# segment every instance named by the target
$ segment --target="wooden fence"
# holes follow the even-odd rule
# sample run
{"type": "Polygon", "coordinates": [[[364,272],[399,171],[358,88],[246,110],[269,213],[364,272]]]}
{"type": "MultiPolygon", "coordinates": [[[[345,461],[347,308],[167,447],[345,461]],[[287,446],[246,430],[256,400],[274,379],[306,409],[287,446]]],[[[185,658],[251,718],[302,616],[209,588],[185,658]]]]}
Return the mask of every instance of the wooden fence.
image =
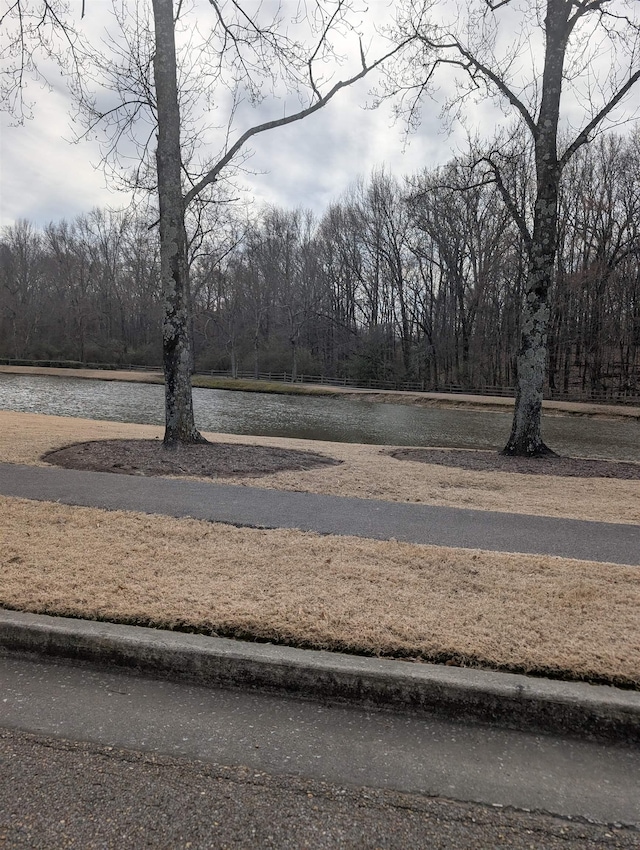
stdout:
{"type": "MultiPolygon", "coordinates": [[[[298,374],[294,379],[290,372],[261,372],[256,376],[254,372],[240,370],[233,376],[230,370],[197,371],[199,375],[224,378],[232,378],[301,384],[313,384],[334,387],[348,387],[356,389],[404,392],[434,392],[448,394],[465,394],[513,398],[515,394],[514,387],[485,385],[469,387],[464,387],[458,384],[440,384],[436,386],[421,382],[406,382],[375,380],[360,381],[346,377],[336,378],[319,375],[298,374]]],[[[163,372],[161,366],[145,366],[137,364],[126,364],[98,363],[61,360],[21,360],[0,358],[0,365],[29,366],[59,368],[163,372]]],[[[547,387],[544,394],[546,399],[600,403],[640,405],[640,396],[635,393],[626,395],[614,390],[594,392],[573,389],[567,393],[552,391],[547,387]]]]}

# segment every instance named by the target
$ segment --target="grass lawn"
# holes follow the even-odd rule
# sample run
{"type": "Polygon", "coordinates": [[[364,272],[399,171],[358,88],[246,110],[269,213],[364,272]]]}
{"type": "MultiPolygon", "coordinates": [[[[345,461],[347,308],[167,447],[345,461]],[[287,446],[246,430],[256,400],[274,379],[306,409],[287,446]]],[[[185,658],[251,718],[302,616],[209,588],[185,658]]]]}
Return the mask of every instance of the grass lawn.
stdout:
{"type": "MultiPolygon", "coordinates": [[[[22,610],[101,619],[276,641],[295,645],[535,673],[640,687],[640,569],[541,556],[506,554],[317,535],[295,531],[243,529],[197,521],[73,507],[9,498],[0,498],[0,605],[22,610]]],[[[482,473],[400,461],[380,453],[380,447],[208,434],[212,440],[313,449],[343,460],[341,466],[281,473],[234,483],[476,508],[637,523],[640,515],[637,481],[587,480],[503,473],[482,473]]],[[[80,440],[124,437],[161,438],[161,428],[0,411],[0,462],[41,463],[42,452],[80,440]]]]}

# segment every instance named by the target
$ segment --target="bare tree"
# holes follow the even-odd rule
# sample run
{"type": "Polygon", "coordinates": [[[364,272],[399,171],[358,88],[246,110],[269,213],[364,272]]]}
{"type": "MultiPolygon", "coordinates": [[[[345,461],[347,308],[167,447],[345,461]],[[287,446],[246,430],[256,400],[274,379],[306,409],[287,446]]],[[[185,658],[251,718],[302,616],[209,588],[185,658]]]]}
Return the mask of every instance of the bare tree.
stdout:
{"type": "Polygon", "coordinates": [[[630,370],[635,364],[632,306],[637,297],[637,262],[639,246],[640,206],[640,166],[637,135],[626,139],[612,133],[577,154],[565,171],[561,193],[561,226],[559,230],[558,268],[549,347],[549,381],[555,390],[566,393],[578,383],[582,392],[589,393],[594,397],[612,390],[617,382],[619,394],[627,393],[631,377],[630,370]]]}
{"type": "Polygon", "coordinates": [[[191,377],[192,354],[191,347],[187,245],[185,221],[185,207],[182,188],[182,152],[180,136],[180,110],[178,98],[177,71],[174,25],[174,6],[172,0],[153,0],[155,51],[153,64],[157,115],[157,144],[156,153],[160,223],[161,275],[163,291],[163,360],[165,383],[165,431],[164,444],[168,446],[180,443],[196,443],[205,441],[195,426],[192,400],[191,377]]]}
{"type": "Polygon", "coordinates": [[[28,83],[34,80],[41,86],[48,85],[47,68],[51,69],[51,64],[68,77],[70,84],[77,87],[83,63],[87,55],[85,43],[70,14],[68,0],[8,0],[0,14],[0,108],[6,109],[19,124],[32,116],[33,103],[28,99],[28,83]]]}
{"type": "Polygon", "coordinates": [[[403,91],[409,122],[418,123],[420,102],[443,68],[456,73],[457,88],[447,106],[458,115],[471,98],[493,97],[522,124],[533,142],[535,161],[535,198],[530,222],[520,214],[500,175],[502,162],[499,148],[479,162],[496,181],[528,247],[528,277],[524,298],[517,368],[516,400],[511,434],[503,452],[514,455],[541,455],[550,452],[541,435],[541,415],[549,317],[549,293],[554,273],[558,224],[558,193],[563,170],[574,155],[610,122],[640,78],[640,14],[636,0],[533,0],[525,6],[512,0],[467,0],[467,14],[449,25],[429,16],[432,9],[446,14],[442,4],[412,0],[405,5],[399,38],[414,38],[419,48],[395,88],[403,91]],[[563,117],[566,141],[560,145],[560,127],[563,117]]]}
{"type": "Polygon", "coordinates": [[[0,257],[0,319],[5,318],[7,329],[5,343],[14,358],[22,358],[26,356],[33,339],[39,331],[42,315],[42,295],[41,290],[43,274],[42,249],[42,237],[28,221],[20,220],[13,226],[6,228],[1,246],[2,250],[0,257]]]}
{"type": "MultiPolygon", "coordinates": [[[[527,264],[524,242],[495,182],[478,183],[474,167],[481,155],[475,143],[464,157],[406,180],[411,191],[408,209],[395,181],[390,195],[375,171],[368,182],[360,181],[312,227],[303,226],[299,212],[268,208],[259,219],[243,221],[228,204],[198,206],[196,227],[190,223],[189,265],[197,356],[206,367],[290,372],[294,345],[300,371],[334,377],[393,381],[406,379],[403,355],[408,351],[414,380],[431,389],[468,382],[469,389],[512,385],[519,316],[527,264]],[[409,326],[402,326],[403,302],[409,326]]],[[[66,359],[155,365],[161,345],[161,301],[157,239],[150,239],[146,216],[94,210],[73,220],[50,225],[41,233],[24,221],[0,233],[0,357],[66,359]]],[[[556,268],[550,298],[548,389],[550,397],[637,399],[640,372],[640,137],[637,126],[634,134],[608,134],[577,152],[564,170],[561,191],[556,268]]],[[[525,219],[534,178],[530,162],[515,156],[509,171],[504,150],[500,174],[525,219]]]]}
{"type": "MultiPolygon", "coordinates": [[[[202,441],[194,420],[191,397],[191,352],[189,276],[185,214],[188,207],[223,180],[252,137],[303,119],[325,107],[338,92],[358,81],[405,45],[393,45],[385,55],[369,63],[360,48],[361,67],[345,79],[329,85],[326,65],[339,66],[332,40],[336,31],[355,35],[349,16],[353,9],[350,0],[326,0],[316,3],[310,16],[311,34],[308,42],[297,39],[290,33],[301,25],[300,15],[287,25],[280,6],[270,18],[263,7],[249,8],[245,3],[212,1],[210,31],[197,47],[191,39],[187,53],[199,77],[187,83],[188,69],[181,65],[176,48],[176,23],[192,12],[173,0],[153,0],[153,28],[147,25],[136,10],[132,28],[121,17],[122,45],[135,44],[135,50],[119,49],[125,63],[119,67],[100,57],[97,74],[120,99],[106,110],[95,97],[87,97],[85,88],[79,91],[80,110],[91,128],[103,123],[110,134],[106,160],[117,158],[123,140],[135,140],[143,160],[153,147],[153,135],[158,132],[155,147],[165,319],[163,325],[163,353],[166,412],[165,446],[202,441]],[[232,141],[233,122],[243,95],[260,102],[264,83],[275,91],[281,83],[307,104],[290,114],[249,127],[232,141]],[[220,154],[201,161],[194,153],[203,140],[203,124],[195,116],[204,99],[211,99],[225,85],[231,92],[226,142],[220,154]],[[145,137],[140,141],[137,126],[146,113],[145,137]],[[153,81],[149,80],[152,59],[153,81]],[[179,86],[179,70],[183,78],[179,86]]],[[[152,170],[136,167],[136,180],[148,180],[152,170]]]]}
{"type": "MultiPolygon", "coordinates": [[[[487,368],[488,357],[477,358],[477,352],[472,352],[472,342],[477,323],[481,322],[490,291],[500,279],[501,269],[508,255],[513,237],[508,214],[494,184],[479,184],[474,179],[471,164],[474,158],[457,160],[434,172],[422,174],[414,184],[411,201],[414,224],[420,236],[414,249],[419,253],[425,238],[431,245],[430,264],[437,266],[440,277],[440,298],[447,298],[451,304],[447,336],[455,357],[457,382],[468,388],[478,385],[478,374],[487,368]]],[[[485,356],[494,343],[490,336],[485,342],[485,356]]]]}
{"type": "MultiPolygon", "coordinates": [[[[181,0],[152,0],[153,25],[145,17],[142,6],[131,0],[116,11],[121,33],[107,44],[112,49],[101,55],[96,45],[91,62],[82,55],[82,73],[76,73],[72,86],[89,134],[106,127],[107,145],[105,161],[113,163],[125,144],[133,142],[142,165],[134,168],[135,180],[158,190],[164,318],[163,327],[166,421],[164,445],[202,441],[193,417],[190,373],[192,364],[189,307],[189,277],[185,215],[187,206],[221,180],[255,135],[302,120],[325,107],[341,90],[360,80],[405,46],[393,44],[385,54],[369,62],[356,33],[351,0],[318,0],[305,16],[297,6],[290,22],[284,20],[282,7],[255,6],[235,0],[209,0],[209,33],[196,44],[194,40],[207,15],[181,0]],[[243,97],[260,102],[263,85],[275,92],[281,84],[299,97],[302,107],[291,113],[250,127],[233,138],[233,121],[243,97]],[[199,161],[195,153],[202,140],[203,121],[189,119],[226,89],[231,95],[225,143],[219,153],[199,161]],[[344,79],[332,82],[340,63],[333,41],[336,32],[350,34],[361,64],[344,79]],[[176,47],[176,24],[190,16],[190,39],[184,51],[199,74],[195,83],[180,63],[176,47]],[[311,32],[306,40],[295,35],[307,18],[311,32]],[[157,181],[154,185],[150,163],[154,153],[157,181]],[[116,96],[105,104],[105,90],[116,96]],[[90,89],[92,81],[102,88],[96,93],[90,89]]],[[[18,73],[32,70],[20,49],[34,35],[20,24],[28,2],[48,15],[54,8],[48,0],[14,0],[13,20],[18,22],[14,43],[18,73]]],[[[73,32],[66,7],[62,2],[53,23],[64,37],[73,32]]],[[[73,52],[69,61],[78,69],[73,52]]]]}

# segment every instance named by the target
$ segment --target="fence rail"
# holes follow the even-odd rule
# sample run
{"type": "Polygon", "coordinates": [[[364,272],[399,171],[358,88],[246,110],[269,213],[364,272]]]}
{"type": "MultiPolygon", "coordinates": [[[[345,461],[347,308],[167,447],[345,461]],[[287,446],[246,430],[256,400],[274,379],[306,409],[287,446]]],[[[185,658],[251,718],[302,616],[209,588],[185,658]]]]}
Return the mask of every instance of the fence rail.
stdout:
{"type": "MultiPolygon", "coordinates": [[[[285,371],[260,372],[256,375],[253,371],[239,371],[234,374],[229,370],[198,370],[198,375],[213,377],[268,381],[292,384],[313,384],[334,387],[345,387],[363,390],[381,390],[401,392],[434,392],[446,394],[463,394],[514,398],[516,388],[508,386],[490,386],[486,385],[467,387],[450,383],[434,385],[423,382],[405,382],[374,380],[361,381],[346,377],[336,378],[324,376],[300,374],[295,376],[285,371]]],[[[161,372],[162,366],[148,366],[137,364],[120,364],[71,361],[65,360],[25,360],[0,358],[0,365],[56,368],[161,372]]],[[[565,393],[545,387],[545,396],[546,400],[578,401],[598,403],[611,403],[627,405],[640,405],[640,395],[636,392],[623,393],[617,390],[593,391],[573,390],[565,393]]]]}
{"type": "MultiPolygon", "coordinates": [[[[423,382],[403,382],[372,380],[360,381],[346,377],[334,378],[323,376],[300,374],[293,378],[292,373],[282,372],[255,373],[250,371],[237,371],[234,376],[230,370],[215,370],[205,371],[199,370],[198,374],[214,377],[273,381],[287,383],[312,384],[359,389],[384,390],[402,392],[431,392],[447,394],[461,394],[491,396],[509,398],[515,398],[515,386],[492,386],[488,385],[467,387],[458,384],[448,383],[434,385],[423,382]]],[[[545,387],[545,396],[546,400],[585,401],[597,403],[615,403],[633,405],[640,404],[640,395],[633,393],[625,395],[616,391],[587,392],[573,391],[566,393],[545,387]]]]}
{"type": "Polygon", "coordinates": [[[51,368],[88,369],[107,371],[114,371],[118,370],[127,371],[162,372],[162,366],[149,366],[137,364],[117,363],[119,364],[74,361],[54,359],[50,360],[33,360],[0,358],[0,365],[51,368]]]}

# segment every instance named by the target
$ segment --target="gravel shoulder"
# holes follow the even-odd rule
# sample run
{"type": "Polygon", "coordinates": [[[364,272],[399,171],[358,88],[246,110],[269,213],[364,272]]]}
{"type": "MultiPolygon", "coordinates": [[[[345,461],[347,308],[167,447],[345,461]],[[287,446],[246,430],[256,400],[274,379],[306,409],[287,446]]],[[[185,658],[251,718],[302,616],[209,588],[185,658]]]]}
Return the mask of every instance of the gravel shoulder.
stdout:
{"type": "Polygon", "coordinates": [[[594,823],[505,807],[459,802],[443,798],[278,774],[271,770],[208,763],[92,743],[73,742],[5,729],[0,732],[0,758],[4,766],[0,782],[0,842],[14,850],[31,850],[35,847],[66,848],[70,850],[120,850],[123,846],[191,848],[236,848],[259,847],[268,850],[298,850],[309,846],[317,850],[417,850],[423,848],[458,850],[603,850],[635,850],[640,836],[635,828],[594,823]]]}

